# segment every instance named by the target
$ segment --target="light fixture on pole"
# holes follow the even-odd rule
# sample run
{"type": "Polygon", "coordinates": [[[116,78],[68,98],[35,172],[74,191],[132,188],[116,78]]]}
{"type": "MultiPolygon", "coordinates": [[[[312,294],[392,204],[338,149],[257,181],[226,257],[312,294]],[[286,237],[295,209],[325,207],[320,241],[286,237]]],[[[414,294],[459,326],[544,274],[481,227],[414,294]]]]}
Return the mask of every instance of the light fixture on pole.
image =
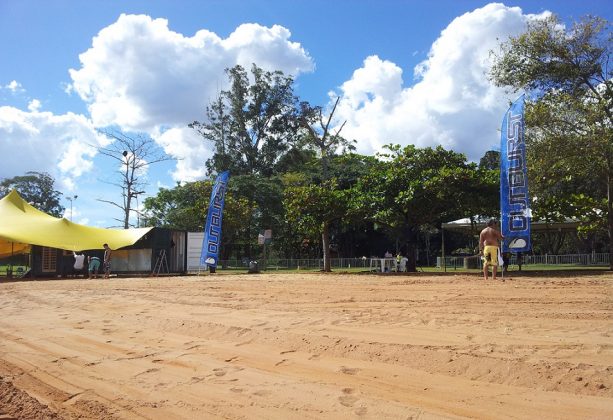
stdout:
{"type": "Polygon", "coordinates": [[[66,197],[68,198],[66,199],[70,201],[70,221],[72,221],[73,213],[73,201],[77,199],[78,197],[78,195],[74,195],[73,197],[66,197]]]}

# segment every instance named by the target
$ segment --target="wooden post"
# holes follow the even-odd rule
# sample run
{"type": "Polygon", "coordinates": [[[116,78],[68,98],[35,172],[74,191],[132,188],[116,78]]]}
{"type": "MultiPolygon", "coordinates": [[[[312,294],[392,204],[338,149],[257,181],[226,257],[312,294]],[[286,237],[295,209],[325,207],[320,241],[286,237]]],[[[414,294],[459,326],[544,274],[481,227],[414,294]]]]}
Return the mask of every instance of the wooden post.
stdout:
{"type": "Polygon", "coordinates": [[[444,230],[443,226],[441,226],[442,238],[442,263],[443,271],[446,272],[445,250],[444,234],[444,230]]]}

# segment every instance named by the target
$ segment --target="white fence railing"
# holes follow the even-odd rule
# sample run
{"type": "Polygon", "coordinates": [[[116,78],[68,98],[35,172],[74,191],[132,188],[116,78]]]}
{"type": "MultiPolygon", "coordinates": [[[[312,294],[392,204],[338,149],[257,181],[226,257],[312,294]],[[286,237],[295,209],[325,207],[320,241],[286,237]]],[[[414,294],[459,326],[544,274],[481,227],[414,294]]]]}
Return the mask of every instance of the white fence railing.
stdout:
{"type": "MultiPolygon", "coordinates": [[[[542,264],[547,265],[571,265],[584,266],[609,265],[609,253],[593,253],[588,254],[546,255],[524,255],[522,259],[522,265],[542,264]]],[[[315,270],[323,268],[323,259],[279,259],[273,258],[265,261],[261,259],[257,260],[259,269],[274,270],[300,269],[315,270]]],[[[331,265],[333,269],[346,269],[355,268],[367,270],[371,267],[370,258],[331,258],[331,265]]],[[[447,256],[445,260],[447,269],[478,268],[482,267],[479,256],[465,257],[447,256]]],[[[218,269],[248,269],[249,262],[246,258],[242,260],[223,260],[219,262],[218,269]]],[[[510,261],[510,265],[517,265],[517,258],[514,254],[510,261]]],[[[188,266],[188,271],[198,271],[198,266],[188,266]]],[[[441,257],[437,257],[437,267],[441,269],[441,257]]]]}
{"type": "MultiPolygon", "coordinates": [[[[521,261],[522,265],[569,265],[586,266],[609,265],[609,253],[592,253],[590,254],[538,255],[523,255],[521,261]]],[[[461,257],[450,256],[445,258],[445,264],[447,268],[472,268],[481,267],[479,256],[461,257]]],[[[510,260],[509,265],[518,265],[517,255],[513,254],[510,260]]],[[[437,257],[437,267],[441,268],[441,257],[437,257]]]]}
{"type": "MultiPolygon", "coordinates": [[[[275,258],[266,260],[261,259],[257,259],[259,269],[273,270],[288,269],[308,269],[310,270],[323,268],[323,259],[279,259],[275,258]]],[[[370,266],[370,258],[331,258],[331,265],[333,269],[340,269],[361,268],[368,269],[370,266]]],[[[249,266],[249,262],[246,258],[242,260],[221,260],[218,264],[218,269],[247,269],[249,266]]],[[[198,271],[198,266],[193,264],[188,266],[188,271],[198,271]]]]}

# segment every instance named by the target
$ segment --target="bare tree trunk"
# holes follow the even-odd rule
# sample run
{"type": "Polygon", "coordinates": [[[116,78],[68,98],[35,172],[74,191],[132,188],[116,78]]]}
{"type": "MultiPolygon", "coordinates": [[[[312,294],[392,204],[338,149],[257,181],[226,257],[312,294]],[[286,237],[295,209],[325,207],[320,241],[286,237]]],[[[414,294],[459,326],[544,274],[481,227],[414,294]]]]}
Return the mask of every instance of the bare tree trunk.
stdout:
{"type": "Polygon", "coordinates": [[[611,179],[611,170],[609,167],[609,172],[607,175],[607,217],[609,236],[609,270],[613,270],[613,200],[613,179],[611,179]]]}
{"type": "Polygon", "coordinates": [[[410,240],[407,244],[407,259],[408,259],[406,268],[408,273],[409,272],[416,272],[417,270],[416,254],[415,249],[415,244],[413,240],[410,240]]]}
{"type": "Polygon", "coordinates": [[[323,257],[324,263],[323,272],[331,272],[330,250],[329,229],[329,222],[323,222],[322,237],[323,257]]]}
{"type": "Polygon", "coordinates": [[[566,233],[564,232],[557,232],[555,235],[555,243],[553,251],[554,251],[553,254],[560,254],[560,251],[563,245],[566,238],[566,233]]]}
{"type": "Polygon", "coordinates": [[[130,191],[128,191],[128,194],[125,202],[124,215],[124,229],[129,229],[130,225],[129,224],[131,202],[130,191]]]}

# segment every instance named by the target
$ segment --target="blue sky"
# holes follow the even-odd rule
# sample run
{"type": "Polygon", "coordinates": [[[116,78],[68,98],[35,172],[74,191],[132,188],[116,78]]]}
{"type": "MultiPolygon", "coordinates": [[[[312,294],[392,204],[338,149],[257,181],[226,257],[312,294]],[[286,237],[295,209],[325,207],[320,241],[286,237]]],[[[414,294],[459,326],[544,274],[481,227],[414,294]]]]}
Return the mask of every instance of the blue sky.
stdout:
{"type": "Polygon", "coordinates": [[[523,30],[527,21],[554,12],[567,23],[589,13],[611,19],[613,8],[608,1],[519,1],[501,4],[482,1],[286,1],[67,1],[0,0],[0,156],[0,179],[22,174],[28,170],[48,171],[57,179],[59,189],[68,196],[79,194],[74,204],[74,221],[110,227],[117,211],[95,199],[112,199],[120,193],[102,181],[111,179],[115,167],[88,145],[105,142],[95,131],[110,125],[150,135],[168,153],[182,160],[150,167],[148,195],[154,195],[158,187],[202,178],[210,150],[185,125],[195,119],[202,119],[204,107],[225,83],[223,67],[254,62],[267,69],[280,69],[296,77],[296,94],[314,104],[326,106],[332,93],[342,97],[338,120],[347,121],[343,134],[358,141],[358,152],[373,153],[389,142],[422,146],[442,145],[476,159],[497,145],[497,128],[509,99],[516,95],[491,86],[485,77],[490,50],[496,47],[496,41],[523,30]]]}

